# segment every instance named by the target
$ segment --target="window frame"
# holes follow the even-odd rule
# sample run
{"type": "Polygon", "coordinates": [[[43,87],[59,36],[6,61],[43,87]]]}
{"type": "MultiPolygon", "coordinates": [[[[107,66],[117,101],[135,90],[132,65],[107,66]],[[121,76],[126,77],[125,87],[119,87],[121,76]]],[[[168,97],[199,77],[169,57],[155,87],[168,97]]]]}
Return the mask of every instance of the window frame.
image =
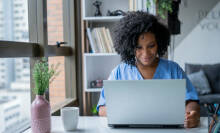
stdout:
{"type": "MultiPolygon", "coordinates": [[[[0,40],[0,58],[25,57],[30,57],[30,71],[34,70],[33,69],[34,63],[42,57],[65,56],[64,64],[65,66],[65,82],[66,100],[61,103],[52,109],[51,112],[52,114],[64,106],[77,100],[76,79],[76,72],[75,39],[75,18],[74,5],[74,1],[69,1],[63,0],[63,22],[64,42],[68,43],[63,46],[58,47],[55,45],[48,45],[47,19],[47,0],[28,0],[28,16],[29,42],[8,41],[4,41],[0,40]]],[[[30,88],[34,88],[34,84],[32,80],[33,75],[30,72],[30,88]]],[[[31,102],[35,99],[35,93],[34,95],[31,90],[31,102]]]]}
{"type": "MultiPolygon", "coordinates": [[[[64,106],[72,102],[76,101],[77,97],[76,92],[76,72],[75,67],[76,63],[75,58],[75,26],[74,5],[74,1],[70,1],[62,0],[63,4],[63,30],[64,42],[67,42],[66,46],[62,46],[58,47],[55,45],[48,45],[47,19],[47,1],[43,0],[29,0],[28,6],[29,10],[29,29],[29,37],[31,42],[36,42],[39,46],[39,51],[41,57],[43,56],[47,57],[58,56],[65,56],[64,65],[65,63],[65,84],[66,100],[59,104],[53,108],[52,109],[51,113],[55,112],[64,106]]],[[[39,55],[38,57],[32,57],[31,60],[31,71],[33,68],[33,64],[39,59],[39,55]]],[[[34,96],[32,92],[32,98],[31,96],[32,101],[34,100],[34,96]]],[[[35,84],[31,83],[31,88],[33,88],[35,84]]],[[[31,77],[32,79],[32,74],[31,77]]]]}

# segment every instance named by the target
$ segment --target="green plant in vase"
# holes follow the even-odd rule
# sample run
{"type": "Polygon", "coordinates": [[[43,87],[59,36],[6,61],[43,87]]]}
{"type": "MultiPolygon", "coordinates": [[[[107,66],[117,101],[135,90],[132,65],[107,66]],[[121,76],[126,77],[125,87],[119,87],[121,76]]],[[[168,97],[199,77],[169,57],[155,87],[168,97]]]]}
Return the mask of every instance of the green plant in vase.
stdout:
{"type": "Polygon", "coordinates": [[[61,71],[58,72],[57,70],[60,64],[54,65],[49,66],[46,58],[42,58],[42,59],[38,61],[34,64],[33,72],[32,73],[33,75],[33,79],[35,84],[35,88],[32,89],[36,96],[31,106],[31,123],[32,133],[49,133],[51,130],[51,111],[50,113],[51,108],[49,103],[44,97],[45,92],[49,87],[49,83],[51,83],[60,72],[61,71]]]}
{"type": "Polygon", "coordinates": [[[33,92],[37,95],[44,95],[45,91],[49,88],[49,83],[52,83],[55,78],[55,77],[59,75],[60,71],[57,71],[58,67],[59,67],[60,63],[55,64],[57,65],[52,64],[49,70],[49,66],[47,62],[46,58],[42,58],[41,60],[36,62],[33,69],[33,78],[35,85],[35,89],[34,87],[33,92]]]}

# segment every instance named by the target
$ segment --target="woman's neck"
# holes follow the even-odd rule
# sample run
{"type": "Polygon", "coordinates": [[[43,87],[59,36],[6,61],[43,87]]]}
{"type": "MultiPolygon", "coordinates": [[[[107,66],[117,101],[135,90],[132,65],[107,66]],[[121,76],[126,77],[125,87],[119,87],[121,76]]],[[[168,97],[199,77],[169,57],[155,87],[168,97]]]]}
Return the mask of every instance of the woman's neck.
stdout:
{"type": "Polygon", "coordinates": [[[155,71],[156,73],[156,69],[157,67],[159,62],[159,58],[156,58],[154,62],[150,65],[148,66],[144,66],[140,64],[137,63],[136,66],[140,73],[144,80],[145,79],[153,79],[154,75],[155,71]]]}
{"type": "Polygon", "coordinates": [[[142,65],[142,64],[137,62],[136,65],[136,67],[140,70],[150,70],[154,69],[158,66],[159,60],[159,58],[156,58],[152,64],[147,66],[142,65]]]}

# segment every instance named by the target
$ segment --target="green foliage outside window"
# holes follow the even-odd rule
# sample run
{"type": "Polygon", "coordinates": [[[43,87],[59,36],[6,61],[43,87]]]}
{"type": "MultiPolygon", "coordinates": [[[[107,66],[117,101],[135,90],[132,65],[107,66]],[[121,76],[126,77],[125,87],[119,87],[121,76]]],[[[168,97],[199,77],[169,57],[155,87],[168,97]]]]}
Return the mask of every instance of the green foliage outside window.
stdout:
{"type": "Polygon", "coordinates": [[[147,4],[146,5],[148,9],[154,4],[155,5],[157,5],[157,12],[160,17],[164,19],[166,18],[165,15],[167,12],[172,13],[172,0],[154,0],[150,1],[152,0],[147,0],[147,4]]]}

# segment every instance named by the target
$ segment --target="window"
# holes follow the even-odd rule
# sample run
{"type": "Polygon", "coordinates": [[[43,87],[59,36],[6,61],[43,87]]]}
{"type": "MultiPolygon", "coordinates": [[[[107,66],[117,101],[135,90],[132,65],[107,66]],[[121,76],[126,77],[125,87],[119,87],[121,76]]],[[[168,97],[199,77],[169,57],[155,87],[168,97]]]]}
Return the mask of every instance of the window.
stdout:
{"type": "Polygon", "coordinates": [[[55,78],[54,82],[51,83],[49,88],[50,96],[49,94],[50,99],[50,103],[52,108],[58,104],[63,102],[64,100],[65,102],[66,96],[66,91],[65,86],[66,88],[65,81],[65,68],[64,61],[65,57],[61,56],[62,57],[49,57],[49,65],[53,64],[60,63],[60,65],[58,71],[60,71],[59,75],[55,78]]]}
{"type": "Polygon", "coordinates": [[[15,14],[19,13],[19,11],[17,10],[15,10],[14,13],[15,14]]]}
{"type": "Polygon", "coordinates": [[[22,62],[24,58],[1,58],[1,60],[4,60],[4,64],[8,67],[0,68],[1,69],[5,71],[5,73],[0,72],[2,76],[0,80],[4,82],[3,83],[0,87],[0,111],[1,115],[3,113],[0,118],[0,125],[4,125],[5,126],[0,126],[0,131],[11,132],[15,132],[20,128],[26,123],[26,124],[30,123],[30,103],[31,99],[30,94],[30,67],[26,68],[27,69],[22,69],[22,71],[16,71],[16,69],[22,67],[23,63],[20,63],[20,65],[15,65],[17,61],[18,62],[22,62]],[[25,75],[21,75],[21,74],[26,72],[27,74],[25,75]],[[17,76],[20,75],[22,76],[17,76]]]}
{"type": "Polygon", "coordinates": [[[4,118],[0,117],[0,132],[20,132],[30,125],[30,109],[31,101],[35,100],[30,88],[34,88],[31,72],[34,64],[40,57],[48,57],[49,63],[56,62],[60,62],[62,71],[60,77],[57,77],[57,81],[62,81],[59,88],[62,88],[62,98],[53,97],[53,84],[50,85],[49,94],[51,98],[53,105],[63,105],[52,107],[52,112],[53,112],[62,107],[66,101],[73,101],[76,97],[76,90],[74,82],[75,78],[75,70],[74,50],[74,17],[74,13],[72,9],[74,9],[74,5],[73,1],[67,1],[65,0],[61,1],[63,8],[58,9],[63,12],[60,14],[67,14],[59,18],[63,24],[61,26],[62,32],[57,34],[59,36],[52,36],[52,32],[47,32],[47,24],[49,29],[49,23],[46,17],[47,13],[46,8],[48,3],[52,2],[53,0],[44,1],[46,0],[29,1],[27,0],[12,0],[8,1],[4,0],[0,0],[0,18],[4,18],[0,20],[1,27],[0,28],[0,39],[0,75],[4,77],[0,81],[0,114],[4,113],[4,118]],[[47,45],[51,43],[46,40],[59,41],[63,41],[67,42],[66,46],[58,47],[54,45],[47,45]],[[19,10],[19,13],[15,13],[14,9],[19,10]],[[57,38],[63,35],[62,39],[57,38]],[[19,23],[19,27],[15,26],[19,23]],[[5,17],[6,15],[10,17],[5,17]]]}
{"type": "MultiPolygon", "coordinates": [[[[47,3],[47,11],[48,29],[48,45],[56,45],[56,42],[59,41],[59,42],[63,42],[64,40],[63,35],[64,37],[63,30],[63,2],[62,0],[58,0],[54,1],[55,0],[49,0],[47,3]]],[[[50,103],[52,107],[53,107],[58,104],[65,100],[65,65],[64,63],[65,57],[63,56],[59,57],[50,57],[49,60],[48,59],[50,65],[53,64],[60,63],[59,70],[61,70],[61,73],[55,78],[54,82],[50,84],[50,103]]]]}
{"type": "Polygon", "coordinates": [[[0,0],[0,18],[2,18],[4,19],[0,20],[1,27],[0,25],[0,30],[2,30],[2,32],[0,34],[0,38],[1,40],[12,41],[28,42],[29,41],[29,37],[28,36],[22,37],[20,36],[24,33],[27,33],[28,35],[28,25],[20,26],[19,23],[28,23],[28,7],[27,0],[13,1],[15,0],[0,0]],[[26,12],[19,12],[19,10],[23,10],[26,12]],[[18,6],[19,5],[21,6],[18,6]]]}
{"type": "MultiPolygon", "coordinates": [[[[21,7],[23,5],[21,4],[14,4],[14,7],[21,7]]],[[[17,2],[18,1],[16,1],[16,2],[17,2]]],[[[15,0],[14,0],[14,1],[15,1],[15,0]]]]}

